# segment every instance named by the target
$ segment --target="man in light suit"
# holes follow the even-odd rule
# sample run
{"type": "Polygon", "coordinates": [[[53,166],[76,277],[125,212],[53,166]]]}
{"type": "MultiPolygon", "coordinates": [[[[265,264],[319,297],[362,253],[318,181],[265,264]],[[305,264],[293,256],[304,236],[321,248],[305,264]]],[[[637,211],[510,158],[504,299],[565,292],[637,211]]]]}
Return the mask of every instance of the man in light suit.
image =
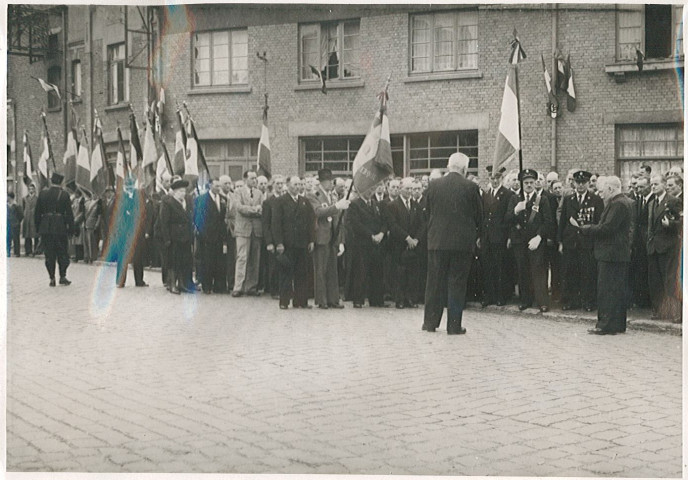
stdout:
{"type": "Polygon", "coordinates": [[[236,216],[234,229],[237,250],[236,259],[234,289],[231,296],[236,297],[244,295],[259,296],[257,288],[258,282],[260,259],[260,253],[262,241],[262,223],[261,219],[263,198],[262,192],[257,188],[257,176],[255,171],[245,171],[244,176],[245,185],[235,191],[236,209],[236,216]]]}
{"type": "Polygon", "coordinates": [[[337,253],[343,253],[344,245],[340,240],[341,230],[336,233],[338,238],[334,238],[336,226],[342,211],[348,209],[350,202],[346,199],[339,200],[333,190],[334,186],[332,172],[328,169],[320,169],[318,173],[319,185],[310,193],[305,196],[312,206],[316,216],[315,233],[315,245],[313,254],[315,302],[320,309],[337,308],[344,308],[340,301],[338,280],[337,253]]]}
{"type": "Polygon", "coordinates": [[[463,309],[465,305],[468,277],[482,219],[482,203],[479,186],[465,178],[469,163],[469,159],[465,154],[457,152],[449,157],[447,168],[449,172],[446,176],[430,182],[427,192],[428,229],[427,234],[428,256],[428,269],[423,330],[433,333],[440,323],[444,308],[447,307],[447,333],[451,335],[466,334],[466,329],[461,326],[463,309]]]}

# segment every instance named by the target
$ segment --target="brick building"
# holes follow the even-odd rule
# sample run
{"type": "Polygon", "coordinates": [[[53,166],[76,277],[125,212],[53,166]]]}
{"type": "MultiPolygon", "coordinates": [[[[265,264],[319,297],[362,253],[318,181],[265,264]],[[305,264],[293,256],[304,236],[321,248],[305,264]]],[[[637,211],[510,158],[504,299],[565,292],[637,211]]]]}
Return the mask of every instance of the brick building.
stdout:
{"type": "Polygon", "coordinates": [[[74,106],[88,132],[97,108],[105,129],[108,154],[116,152],[114,131],[119,121],[126,139],[128,132],[128,106],[130,102],[142,124],[144,105],[165,88],[164,132],[170,151],[173,147],[176,102],[186,101],[195,119],[202,146],[214,174],[229,173],[234,179],[255,164],[265,90],[269,95],[269,129],[274,173],[305,173],[326,166],[343,175],[348,172],[376,109],[376,95],[391,76],[388,107],[395,172],[399,175],[417,175],[445,165],[446,158],[457,149],[471,156],[471,168],[481,175],[493,157],[512,31],[516,29],[528,57],[519,66],[520,103],[524,165],[543,171],[565,172],[574,167],[626,177],[645,161],[661,171],[683,161],[683,114],[681,93],[684,62],[682,35],[682,7],[677,5],[369,5],[234,5],[154,7],[72,6],[50,12],[51,43],[62,46],[33,64],[23,57],[9,55],[8,91],[15,132],[8,132],[8,141],[15,140],[15,159],[21,159],[21,131],[29,130],[34,155],[38,155],[41,107],[47,107],[56,160],[62,158],[66,116],[65,105],[50,99],[29,75],[51,80],[81,94],[74,106]],[[577,99],[576,112],[565,111],[565,96],[559,96],[563,112],[555,121],[549,117],[540,55],[544,54],[550,74],[555,66],[552,55],[556,48],[571,56],[577,99]],[[323,95],[309,65],[317,65],[327,76],[327,95],[323,95]],[[637,67],[636,47],[646,54],[642,72],[637,67]],[[267,54],[267,66],[255,53],[267,54]]]}

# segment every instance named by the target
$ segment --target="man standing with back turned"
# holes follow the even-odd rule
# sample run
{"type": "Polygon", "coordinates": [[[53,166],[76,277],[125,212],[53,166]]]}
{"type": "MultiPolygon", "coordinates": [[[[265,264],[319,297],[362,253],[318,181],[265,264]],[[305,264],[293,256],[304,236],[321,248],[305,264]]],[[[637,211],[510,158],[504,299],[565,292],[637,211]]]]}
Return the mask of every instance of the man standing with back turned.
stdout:
{"type": "Polygon", "coordinates": [[[427,235],[428,267],[423,330],[433,333],[439,325],[444,308],[447,307],[447,331],[448,335],[465,334],[467,330],[461,326],[462,314],[465,303],[468,276],[482,218],[482,203],[478,185],[464,178],[470,161],[466,155],[456,152],[449,157],[447,168],[450,173],[430,183],[427,192],[427,210],[429,218],[427,235]]]}

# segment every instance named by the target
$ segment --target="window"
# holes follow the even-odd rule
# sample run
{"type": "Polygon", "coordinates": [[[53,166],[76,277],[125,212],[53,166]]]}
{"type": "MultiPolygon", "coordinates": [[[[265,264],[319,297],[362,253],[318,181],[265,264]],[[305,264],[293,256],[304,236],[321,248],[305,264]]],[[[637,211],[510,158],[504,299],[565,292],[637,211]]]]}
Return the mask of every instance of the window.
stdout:
{"type": "Polygon", "coordinates": [[[193,53],[194,71],[193,85],[199,86],[244,85],[248,84],[248,34],[247,29],[196,33],[194,37],[194,49],[193,53]]]}
{"type": "Polygon", "coordinates": [[[311,70],[311,66],[320,70],[326,80],[360,77],[360,19],[345,21],[300,25],[299,30],[300,62],[300,80],[317,80],[316,76],[311,70]]]}
{"type": "MultiPolygon", "coordinates": [[[[51,66],[48,70],[48,83],[56,85],[61,89],[61,68],[58,66],[51,66]]],[[[48,94],[48,109],[59,109],[61,106],[61,102],[56,92],[50,91],[48,94]]]]}
{"type": "Polygon", "coordinates": [[[215,178],[221,175],[229,175],[234,182],[242,178],[244,171],[256,168],[257,159],[258,139],[246,140],[234,140],[202,141],[201,145],[211,174],[211,178],[215,178]]]}
{"type": "MultiPolygon", "coordinates": [[[[82,92],[81,64],[80,60],[73,60],[72,63],[71,76],[72,82],[71,86],[72,92],[76,95],[81,96],[82,92]]],[[[80,101],[82,98],[75,98],[75,101],[80,101]]]]}
{"type": "Polygon", "coordinates": [[[658,58],[668,58],[675,55],[683,55],[682,24],[682,6],[647,4],[649,5],[627,5],[619,6],[617,12],[617,60],[636,60],[636,49],[641,50],[647,59],[658,58]]]}
{"type": "MultiPolygon", "coordinates": [[[[445,168],[450,155],[459,151],[470,157],[469,173],[478,173],[478,130],[466,130],[466,131],[438,132],[418,134],[394,135],[390,137],[394,175],[400,176],[428,174],[434,168],[445,168]]],[[[365,137],[329,137],[305,138],[301,140],[304,168],[306,172],[314,172],[322,168],[330,168],[335,175],[351,175],[354,159],[365,137]]]]}
{"type": "Polygon", "coordinates": [[[48,37],[47,58],[53,58],[60,53],[59,42],[59,38],[57,34],[50,34],[48,37]]]}
{"type": "Polygon", "coordinates": [[[674,165],[683,165],[683,124],[661,124],[659,125],[627,125],[617,126],[617,156],[620,176],[624,184],[629,181],[631,174],[637,172],[642,164],[652,165],[652,171],[665,173],[674,165]]]}
{"type": "Polygon", "coordinates": [[[108,105],[115,105],[129,100],[129,81],[128,83],[129,72],[125,65],[125,46],[122,42],[121,44],[113,45],[108,46],[108,105]]]}
{"type": "Polygon", "coordinates": [[[410,53],[410,72],[415,73],[447,72],[460,70],[477,69],[478,65],[478,12],[474,10],[462,10],[462,11],[417,15],[411,16],[410,53]]]}

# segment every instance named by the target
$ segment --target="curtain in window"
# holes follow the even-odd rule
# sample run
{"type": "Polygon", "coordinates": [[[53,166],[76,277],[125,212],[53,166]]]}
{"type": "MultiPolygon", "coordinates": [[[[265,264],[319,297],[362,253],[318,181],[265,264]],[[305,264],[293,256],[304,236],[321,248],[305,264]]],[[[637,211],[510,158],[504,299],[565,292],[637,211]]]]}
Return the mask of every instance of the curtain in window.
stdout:
{"type": "Polygon", "coordinates": [[[617,14],[617,22],[618,26],[617,35],[617,44],[618,42],[617,57],[620,60],[632,60],[636,59],[636,49],[643,50],[643,35],[644,5],[633,5],[627,4],[618,7],[617,14]]]}

